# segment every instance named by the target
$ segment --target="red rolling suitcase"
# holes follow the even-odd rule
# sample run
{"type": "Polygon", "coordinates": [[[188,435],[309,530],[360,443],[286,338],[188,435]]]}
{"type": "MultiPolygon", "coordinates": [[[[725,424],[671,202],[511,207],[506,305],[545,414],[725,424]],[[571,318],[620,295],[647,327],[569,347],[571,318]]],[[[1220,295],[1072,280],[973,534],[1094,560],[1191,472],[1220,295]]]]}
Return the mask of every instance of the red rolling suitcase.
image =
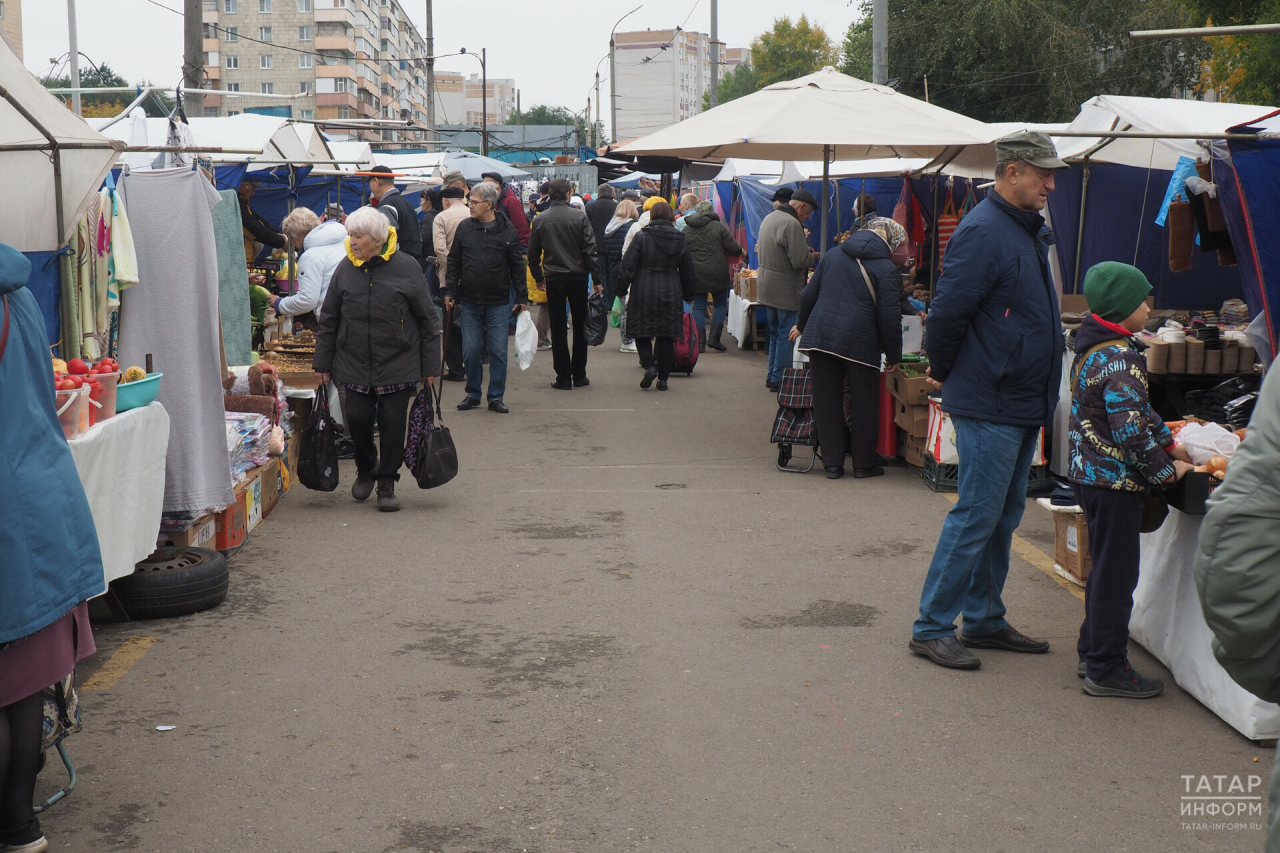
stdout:
{"type": "Polygon", "coordinates": [[[699,340],[697,327],[692,313],[687,312],[682,315],[682,327],[681,334],[675,339],[675,348],[674,371],[683,371],[687,375],[691,375],[698,359],[699,353],[699,340]]]}

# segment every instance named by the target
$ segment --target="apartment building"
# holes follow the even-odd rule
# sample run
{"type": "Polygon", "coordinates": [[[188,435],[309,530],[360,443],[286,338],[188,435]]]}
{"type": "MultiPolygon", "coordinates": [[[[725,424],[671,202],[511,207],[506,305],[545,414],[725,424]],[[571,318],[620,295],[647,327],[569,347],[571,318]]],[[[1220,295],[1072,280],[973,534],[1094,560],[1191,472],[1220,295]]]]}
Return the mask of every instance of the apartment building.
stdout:
{"type": "Polygon", "coordinates": [[[646,135],[688,118],[701,111],[702,97],[710,83],[710,41],[706,34],[674,29],[625,32],[615,34],[616,58],[617,125],[614,135],[617,140],[627,140],[646,135]]]}
{"type": "MultiPolygon", "coordinates": [[[[250,111],[307,119],[408,119],[426,125],[425,43],[397,0],[204,0],[206,86],[214,93],[205,96],[205,116],[225,116],[250,111]],[[251,93],[294,96],[289,99],[250,97],[251,93]],[[241,96],[224,96],[217,92],[238,92],[241,96]]],[[[422,131],[389,130],[354,134],[360,138],[393,142],[420,141],[427,135],[422,131]]]]}
{"type": "Polygon", "coordinates": [[[0,0],[0,32],[11,46],[20,61],[23,57],[22,4],[22,0],[0,0]]]}
{"type": "Polygon", "coordinates": [[[479,74],[465,75],[461,73],[436,70],[436,119],[438,124],[477,126],[482,123],[481,116],[487,111],[487,124],[493,126],[506,124],[515,113],[517,90],[513,78],[487,79],[487,104],[484,95],[485,82],[479,74]]]}

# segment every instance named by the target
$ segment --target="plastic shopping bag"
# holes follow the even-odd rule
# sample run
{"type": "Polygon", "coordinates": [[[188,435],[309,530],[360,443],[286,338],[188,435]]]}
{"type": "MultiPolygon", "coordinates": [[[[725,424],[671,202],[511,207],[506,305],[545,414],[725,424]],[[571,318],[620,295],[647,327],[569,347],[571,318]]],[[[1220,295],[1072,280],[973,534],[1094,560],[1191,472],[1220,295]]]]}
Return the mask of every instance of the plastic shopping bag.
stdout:
{"type": "Polygon", "coordinates": [[[1201,424],[1189,423],[1178,433],[1178,442],[1185,446],[1188,454],[1194,464],[1203,466],[1214,454],[1230,458],[1241,441],[1235,434],[1214,423],[1201,424]]]}
{"type": "Polygon", "coordinates": [[[610,325],[615,328],[619,327],[623,311],[625,310],[625,304],[620,297],[615,297],[615,299],[610,314],[610,325]]]}
{"type": "Polygon", "coordinates": [[[588,311],[585,326],[585,336],[587,344],[594,347],[603,344],[606,336],[609,324],[609,306],[606,305],[603,294],[593,293],[588,299],[588,311]]]}
{"type": "Polygon", "coordinates": [[[529,311],[520,311],[516,324],[515,343],[518,363],[521,370],[527,370],[533,362],[537,344],[537,332],[529,311]]]}
{"type": "Polygon", "coordinates": [[[297,475],[300,483],[308,489],[320,491],[334,491],[339,483],[339,471],[334,422],[329,409],[327,394],[321,388],[316,395],[315,402],[307,425],[302,433],[297,475]]]}

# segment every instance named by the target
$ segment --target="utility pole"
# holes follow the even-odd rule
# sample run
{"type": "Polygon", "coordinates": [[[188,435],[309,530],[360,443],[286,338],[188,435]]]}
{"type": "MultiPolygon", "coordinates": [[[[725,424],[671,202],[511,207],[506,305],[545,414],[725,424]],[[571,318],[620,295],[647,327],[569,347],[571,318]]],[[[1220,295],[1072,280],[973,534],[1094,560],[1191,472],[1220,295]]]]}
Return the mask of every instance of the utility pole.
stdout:
{"type": "Polygon", "coordinates": [[[593,137],[596,149],[600,148],[600,77],[598,67],[595,76],[595,86],[596,118],[593,128],[593,137]]]}
{"type": "Polygon", "coordinates": [[[434,66],[435,62],[433,30],[433,0],[425,0],[426,10],[425,38],[426,46],[426,75],[427,105],[428,143],[427,150],[432,152],[436,150],[435,142],[436,138],[435,129],[435,73],[434,66]]]}
{"type": "Polygon", "coordinates": [[[711,108],[715,108],[718,104],[718,86],[720,57],[718,39],[718,0],[710,0],[711,19],[710,24],[710,86],[709,103],[711,108]]]}
{"type": "MultiPolygon", "coordinates": [[[[191,89],[203,88],[204,75],[202,4],[201,0],[184,0],[184,51],[183,72],[184,86],[191,89]]],[[[188,118],[203,116],[204,96],[188,94],[184,96],[186,101],[186,114],[188,118]]]]}
{"type": "Polygon", "coordinates": [[[489,152],[487,133],[487,73],[486,54],[487,48],[482,48],[481,53],[482,77],[482,126],[481,155],[487,157],[489,152]]]}
{"type": "MultiPolygon", "coordinates": [[[[79,59],[75,0],[68,0],[68,13],[71,85],[74,88],[80,88],[79,59]]],[[[73,112],[78,116],[82,115],[81,96],[78,92],[72,95],[73,112]]]]}
{"type": "Polygon", "coordinates": [[[617,127],[617,103],[616,82],[617,78],[616,71],[616,50],[615,33],[617,28],[625,18],[642,8],[643,3],[623,16],[614,24],[610,34],[609,51],[609,66],[611,101],[611,135],[613,142],[617,142],[619,138],[617,127]]]}
{"type": "Polygon", "coordinates": [[[872,55],[872,82],[881,85],[886,85],[888,80],[888,21],[887,0],[873,0],[872,55]]]}

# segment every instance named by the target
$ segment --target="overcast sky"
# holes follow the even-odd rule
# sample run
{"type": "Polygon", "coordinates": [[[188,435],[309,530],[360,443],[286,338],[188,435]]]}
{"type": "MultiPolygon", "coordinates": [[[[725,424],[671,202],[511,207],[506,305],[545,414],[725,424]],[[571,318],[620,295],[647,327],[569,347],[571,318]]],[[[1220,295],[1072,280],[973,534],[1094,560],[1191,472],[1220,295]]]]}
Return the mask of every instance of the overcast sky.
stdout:
{"type": "MultiPolygon", "coordinates": [[[[539,4],[523,0],[434,0],[436,54],[487,48],[490,76],[515,79],[525,108],[540,103],[582,109],[593,86],[597,62],[607,55],[609,32],[615,21],[642,0],[548,0],[539,4]]],[[[144,0],[78,0],[77,13],[80,51],[96,63],[106,62],[131,82],[146,80],[172,87],[179,80],[182,49],[182,17],[144,0]]],[[[838,44],[859,6],[846,0],[806,0],[801,4],[787,4],[774,0],[720,0],[720,39],[730,46],[747,46],[756,35],[770,27],[775,17],[798,6],[838,44]]],[[[68,52],[67,6],[62,0],[24,0],[24,62],[36,75],[49,72],[51,60],[68,52]]],[[[688,18],[685,29],[709,32],[710,0],[643,0],[643,7],[623,23],[619,30],[672,28],[688,18]]],[[[463,56],[440,60],[436,68],[467,73],[478,71],[478,63],[463,56]]],[[[425,0],[409,0],[405,8],[421,32],[425,23],[425,0]]],[[[607,62],[601,67],[602,93],[607,105],[607,62]]],[[[155,0],[175,9],[182,9],[182,0],[155,0]]]]}

